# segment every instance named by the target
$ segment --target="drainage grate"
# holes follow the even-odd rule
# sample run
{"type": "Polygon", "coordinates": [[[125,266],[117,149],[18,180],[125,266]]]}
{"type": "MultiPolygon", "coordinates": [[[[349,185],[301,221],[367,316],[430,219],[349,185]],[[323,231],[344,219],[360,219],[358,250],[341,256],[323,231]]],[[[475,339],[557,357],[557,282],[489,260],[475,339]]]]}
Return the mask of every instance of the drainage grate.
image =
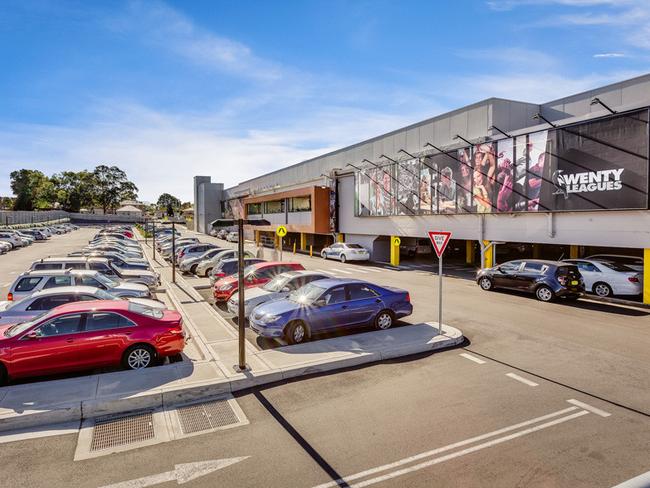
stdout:
{"type": "Polygon", "coordinates": [[[209,402],[180,407],[177,410],[178,417],[183,434],[189,434],[207,430],[215,429],[239,423],[240,421],[237,415],[231,406],[228,400],[216,400],[209,402]]]}
{"type": "Polygon", "coordinates": [[[92,452],[144,441],[154,438],[155,434],[154,429],[152,411],[135,414],[108,417],[96,419],[92,434],[90,450],[92,452]]]}

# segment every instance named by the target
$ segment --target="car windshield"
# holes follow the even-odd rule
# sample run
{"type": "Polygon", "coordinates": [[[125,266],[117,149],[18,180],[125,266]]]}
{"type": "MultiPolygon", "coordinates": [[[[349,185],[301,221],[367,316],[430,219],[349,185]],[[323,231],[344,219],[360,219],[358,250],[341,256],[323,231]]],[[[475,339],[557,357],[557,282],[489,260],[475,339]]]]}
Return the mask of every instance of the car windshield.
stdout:
{"type": "Polygon", "coordinates": [[[93,277],[102,284],[110,288],[113,288],[119,285],[119,282],[115,281],[100,273],[96,273],[93,277]]]}
{"type": "Polygon", "coordinates": [[[42,319],[49,315],[53,311],[46,311],[28,321],[21,322],[7,329],[4,333],[5,337],[11,338],[16,336],[22,333],[30,328],[42,319]]]}
{"type": "Polygon", "coordinates": [[[361,245],[357,244],[347,244],[347,247],[353,249],[363,249],[363,247],[361,245]]]}
{"type": "Polygon", "coordinates": [[[290,294],[288,298],[292,301],[296,303],[308,305],[312,304],[325,292],[325,288],[317,285],[316,283],[312,282],[294,291],[290,294]]]}
{"type": "Polygon", "coordinates": [[[94,293],[98,300],[115,300],[118,298],[117,297],[110,293],[104,290],[98,288],[94,293]]]}
{"type": "Polygon", "coordinates": [[[290,281],[291,277],[283,274],[279,274],[272,279],[264,285],[262,287],[264,290],[272,292],[280,292],[286,285],[290,281]]]}

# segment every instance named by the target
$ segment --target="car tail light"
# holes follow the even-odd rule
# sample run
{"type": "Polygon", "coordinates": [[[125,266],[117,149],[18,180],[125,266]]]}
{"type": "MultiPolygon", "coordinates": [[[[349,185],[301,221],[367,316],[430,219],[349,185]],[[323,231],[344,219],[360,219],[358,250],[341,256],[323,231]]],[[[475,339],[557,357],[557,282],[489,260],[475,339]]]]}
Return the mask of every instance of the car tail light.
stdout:
{"type": "Polygon", "coordinates": [[[636,276],[630,276],[632,277],[628,277],[628,281],[632,282],[633,283],[639,283],[640,281],[638,277],[636,276]]]}
{"type": "Polygon", "coordinates": [[[410,301],[410,293],[407,292],[406,295],[406,302],[410,303],[411,299],[410,301]]]}
{"type": "Polygon", "coordinates": [[[13,293],[9,292],[7,296],[7,300],[9,301],[13,301],[13,293]]]}

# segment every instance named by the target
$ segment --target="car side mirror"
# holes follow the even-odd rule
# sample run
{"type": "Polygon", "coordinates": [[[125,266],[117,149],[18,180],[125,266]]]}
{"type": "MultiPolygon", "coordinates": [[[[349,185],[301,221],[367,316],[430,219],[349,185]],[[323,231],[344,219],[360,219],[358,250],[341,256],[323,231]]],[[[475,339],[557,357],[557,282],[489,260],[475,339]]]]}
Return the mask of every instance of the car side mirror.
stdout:
{"type": "Polygon", "coordinates": [[[501,267],[498,267],[496,268],[499,273],[506,274],[506,270],[505,272],[501,267]]]}
{"type": "Polygon", "coordinates": [[[42,336],[36,331],[29,331],[24,337],[29,340],[34,340],[39,338],[42,336]]]}
{"type": "Polygon", "coordinates": [[[326,303],[325,299],[319,299],[315,301],[314,300],[313,304],[318,307],[321,307],[326,305],[326,303]]]}

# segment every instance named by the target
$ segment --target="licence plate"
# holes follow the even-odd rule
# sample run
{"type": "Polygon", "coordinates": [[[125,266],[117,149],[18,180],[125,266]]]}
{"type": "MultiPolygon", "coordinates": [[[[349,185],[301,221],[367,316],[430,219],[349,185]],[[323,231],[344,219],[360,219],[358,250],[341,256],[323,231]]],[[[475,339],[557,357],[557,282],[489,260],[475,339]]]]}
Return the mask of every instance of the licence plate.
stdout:
{"type": "Polygon", "coordinates": [[[571,285],[576,286],[580,283],[579,282],[578,280],[572,280],[571,283],[571,285]]]}

